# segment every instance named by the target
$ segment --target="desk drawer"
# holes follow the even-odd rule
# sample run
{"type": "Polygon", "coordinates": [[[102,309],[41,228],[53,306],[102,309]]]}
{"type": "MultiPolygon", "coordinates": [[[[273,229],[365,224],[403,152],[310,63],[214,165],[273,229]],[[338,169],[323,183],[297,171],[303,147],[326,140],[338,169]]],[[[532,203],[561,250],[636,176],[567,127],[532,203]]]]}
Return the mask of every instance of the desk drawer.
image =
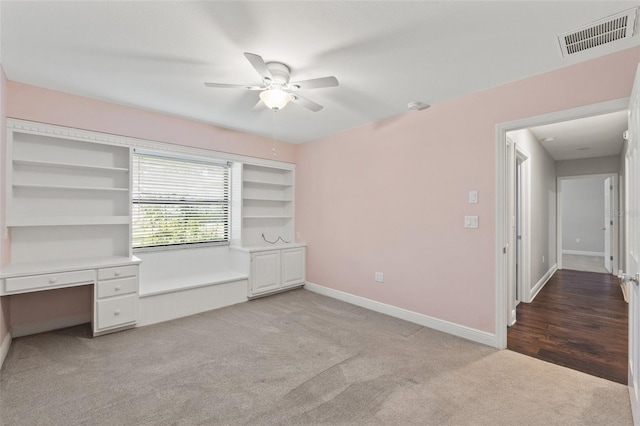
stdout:
{"type": "Polygon", "coordinates": [[[95,270],[84,270],[82,271],[65,272],[59,273],[27,276],[23,277],[9,278],[5,279],[5,291],[8,293],[20,291],[39,290],[44,290],[48,288],[55,288],[67,286],[74,284],[85,283],[93,283],[95,280],[95,270]]]}
{"type": "Polygon", "coordinates": [[[108,268],[103,268],[98,270],[98,279],[101,280],[129,277],[132,276],[136,276],[138,271],[138,265],[131,265],[129,266],[114,267],[108,268]]]}
{"type": "Polygon", "coordinates": [[[137,302],[138,298],[136,294],[96,301],[97,316],[96,314],[97,325],[96,329],[99,331],[103,329],[125,325],[136,322],[137,314],[137,302]]]}
{"type": "Polygon", "coordinates": [[[97,282],[97,298],[101,299],[103,298],[133,293],[137,293],[138,283],[138,278],[136,276],[124,278],[97,282]]]}

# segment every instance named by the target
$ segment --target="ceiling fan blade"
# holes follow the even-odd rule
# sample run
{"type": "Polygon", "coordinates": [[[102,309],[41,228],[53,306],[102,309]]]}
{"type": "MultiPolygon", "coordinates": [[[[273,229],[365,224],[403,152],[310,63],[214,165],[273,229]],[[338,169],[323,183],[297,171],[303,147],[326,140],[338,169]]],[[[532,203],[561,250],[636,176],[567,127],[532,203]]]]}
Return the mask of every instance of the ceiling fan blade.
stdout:
{"type": "Polygon", "coordinates": [[[251,109],[251,111],[259,111],[265,108],[267,108],[266,107],[263,101],[259,98],[258,97],[258,101],[255,104],[251,109]]]}
{"type": "Polygon", "coordinates": [[[323,106],[316,103],[300,96],[296,94],[293,99],[292,102],[297,103],[297,104],[309,109],[314,112],[317,112],[324,108],[323,107],[323,106]]]}
{"type": "Polygon", "coordinates": [[[261,56],[254,54],[245,52],[244,54],[247,59],[262,78],[264,80],[273,80],[273,76],[267,67],[265,62],[261,56]]]}
{"type": "Polygon", "coordinates": [[[329,76],[331,77],[326,77],[306,80],[294,82],[289,83],[288,88],[291,90],[301,90],[321,88],[330,87],[334,87],[339,85],[337,78],[333,76],[329,76]]]}
{"type": "Polygon", "coordinates": [[[253,86],[241,85],[231,84],[213,83],[205,82],[204,85],[208,87],[219,88],[232,88],[236,89],[257,90],[263,90],[264,88],[265,87],[257,86],[253,86]]]}

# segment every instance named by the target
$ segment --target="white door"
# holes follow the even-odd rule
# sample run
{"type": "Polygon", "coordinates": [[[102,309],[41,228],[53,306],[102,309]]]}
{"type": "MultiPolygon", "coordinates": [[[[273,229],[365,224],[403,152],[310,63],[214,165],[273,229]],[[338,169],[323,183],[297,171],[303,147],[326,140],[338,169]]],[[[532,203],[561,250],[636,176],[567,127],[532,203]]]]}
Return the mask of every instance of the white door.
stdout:
{"type": "Polygon", "coordinates": [[[626,179],[626,211],[634,214],[625,214],[627,235],[626,266],[628,275],[632,278],[626,282],[629,287],[629,338],[628,342],[629,354],[628,365],[629,379],[628,384],[634,424],[640,425],[640,375],[638,369],[640,365],[639,331],[640,323],[640,297],[638,289],[637,275],[640,271],[640,223],[637,212],[640,207],[640,157],[638,150],[640,135],[640,67],[638,67],[634,83],[629,109],[629,144],[625,160],[627,168],[626,179]]]}
{"type": "Polygon", "coordinates": [[[612,192],[613,185],[612,178],[610,176],[604,180],[604,224],[603,228],[604,234],[604,254],[605,252],[604,265],[605,269],[610,273],[612,272],[612,260],[611,239],[612,217],[610,213],[611,212],[612,192]]]}

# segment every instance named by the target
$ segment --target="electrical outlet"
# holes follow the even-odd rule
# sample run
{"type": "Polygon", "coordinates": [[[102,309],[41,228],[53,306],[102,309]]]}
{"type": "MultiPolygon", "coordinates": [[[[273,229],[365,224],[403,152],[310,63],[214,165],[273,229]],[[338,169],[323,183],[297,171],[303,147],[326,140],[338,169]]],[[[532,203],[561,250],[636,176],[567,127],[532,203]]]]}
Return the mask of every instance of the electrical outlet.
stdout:
{"type": "Polygon", "coordinates": [[[580,238],[576,238],[576,243],[580,243],[581,241],[581,239],[580,238]]]}
{"type": "Polygon", "coordinates": [[[376,282],[384,282],[384,277],[382,272],[375,272],[375,274],[374,278],[376,282]]]}
{"type": "Polygon", "coordinates": [[[545,261],[545,256],[542,256],[542,262],[544,265],[545,261]]]}

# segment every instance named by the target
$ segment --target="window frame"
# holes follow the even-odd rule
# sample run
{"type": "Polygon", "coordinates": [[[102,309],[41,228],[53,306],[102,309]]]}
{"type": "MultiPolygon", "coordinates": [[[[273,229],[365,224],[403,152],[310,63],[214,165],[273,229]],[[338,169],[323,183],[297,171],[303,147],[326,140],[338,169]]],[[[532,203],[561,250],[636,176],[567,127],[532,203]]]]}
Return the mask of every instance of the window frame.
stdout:
{"type": "Polygon", "coordinates": [[[232,162],[213,158],[185,156],[177,153],[167,153],[133,149],[131,157],[131,197],[130,201],[131,213],[131,236],[130,245],[133,253],[158,251],[175,250],[216,246],[230,246],[232,223],[232,214],[231,210],[232,206],[232,191],[231,187],[232,181],[232,162]],[[133,210],[134,204],[166,204],[187,205],[185,206],[200,204],[217,205],[222,204],[226,206],[226,221],[225,240],[217,240],[186,242],[135,247],[133,238],[135,217],[133,210]],[[138,171],[135,158],[139,156],[156,158],[179,162],[200,164],[226,168],[226,191],[223,190],[225,196],[223,201],[215,200],[208,202],[196,201],[198,202],[183,202],[167,199],[157,199],[152,202],[139,202],[140,199],[135,196],[136,192],[135,185],[137,181],[135,175],[138,171]]]}

